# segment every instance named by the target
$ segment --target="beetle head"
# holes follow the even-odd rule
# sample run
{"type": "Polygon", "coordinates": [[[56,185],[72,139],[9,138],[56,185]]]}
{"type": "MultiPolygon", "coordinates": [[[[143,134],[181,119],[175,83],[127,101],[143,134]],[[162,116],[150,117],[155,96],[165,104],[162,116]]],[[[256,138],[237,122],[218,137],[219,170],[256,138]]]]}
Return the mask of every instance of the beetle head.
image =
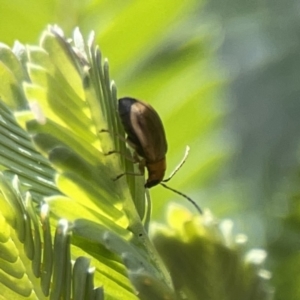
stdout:
{"type": "Polygon", "coordinates": [[[146,188],[150,188],[157,185],[162,181],[160,180],[151,180],[150,182],[150,177],[145,184],[144,187],[146,188]]]}
{"type": "Polygon", "coordinates": [[[163,159],[159,161],[154,163],[150,163],[146,161],[146,167],[148,171],[148,178],[145,185],[146,188],[150,188],[158,184],[163,180],[166,168],[166,161],[164,157],[163,159]]]}

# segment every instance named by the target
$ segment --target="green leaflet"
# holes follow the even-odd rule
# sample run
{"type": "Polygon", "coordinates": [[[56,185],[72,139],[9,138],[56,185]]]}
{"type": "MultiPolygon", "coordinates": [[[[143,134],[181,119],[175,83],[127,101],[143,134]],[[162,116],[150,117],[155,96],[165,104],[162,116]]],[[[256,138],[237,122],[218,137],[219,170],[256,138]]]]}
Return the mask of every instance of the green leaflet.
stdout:
{"type": "MultiPolygon", "coordinates": [[[[93,33],[86,43],[77,28],[74,32],[74,42],[67,41],[59,27],[51,26],[42,35],[40,46],[27,46],[27,53],[19,56],[17,49],[24,49],[20,44],[13,52],[5,47],[2,51],[0,71],[4,78],[1,88],[4,103],[0,102],[0,138],[1,193],[0,197],[3,231],[0,235],[3,265],[0,274],[0,284],[5,287],[5,296],[8,300],[11,294],[41,299],[48,296],[52,299],[152,299],[229,299],[236,297],[255,299],[267,299],[268,293],[259,274],[261,262],[255,265],[251,259],[245,261],[243,252],[237,243],[228,243],[224,234],[209,217],[193,217],[180,208],[169,215],[170,228],[160,227],[152,229],[155,248],[148,235],[151,204],[149,194],[145,198],[144,179],[124,176],[115,182],[116,175],[139,169],[118,153],[107,155],[109,151],[115,150],[130,156],[132,152],[118,135],[125,136],[116,112],[117,102],[116,86],[110,79],[108,61],[103,59],[99,49],[94,43],[93,33]]],[[[178,7],[170,4],[170,15],[166,19],[160,11],[157,18],[166,25],[181,8],[185,10],[188,5],[177,2],[178,7]]],[[[197,65],[192,65],[186,70],[193,70],[185,79],[190,82],[197,72],[197,65]]],[[[198,83],[193,88],[191,99],[198,96],[198,83]]],[[[142,4],[134,4],[132,11],[139,10],[142,4]]],[[[171,82],[169,88],[164,86],[164,92],[172,93],[171,82]]],[[[147,38],[155,34],[150,27],[147,38]]],[[[211,112],[211,116],[218,118],[218,113],[211,112]]],[[[182,81],[180,75],[173,83],[182,81]]]]}

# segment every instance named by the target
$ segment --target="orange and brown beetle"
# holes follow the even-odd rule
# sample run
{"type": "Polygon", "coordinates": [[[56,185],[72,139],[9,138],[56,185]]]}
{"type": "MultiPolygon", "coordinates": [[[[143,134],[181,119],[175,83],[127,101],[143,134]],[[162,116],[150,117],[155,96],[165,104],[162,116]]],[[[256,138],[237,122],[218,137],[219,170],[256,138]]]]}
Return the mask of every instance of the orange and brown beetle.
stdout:
{"type": "MultiPolygon", "coordinates": [[[[202,213],[202,211],[196,203],[190,198],[184,194],[176,190],[169,187],[162,183],[170,180],[175,174],[186,160],[187,152],[181,163],[178,165],[169,178],[163,180],[165,174],[166,166],[167,141],[163,125],[158,113],[148,104],[136,99],[128,97],[125,97],[118,100],[118,110],[121,121],[127,136],[126,142],[135,150],[139,157],[144,158],[139,163],[142,174],[133,174],[136,175],[142,175],[144,167],[146,167],[148,172],[148,178],[145,184],[145,188],[150,188],[158,184],[160,184],[166,188],[184,197],[193,204],[200,213],[202,213]]],[[[123,174],[116,178],[120,178],[123,174]]]]}
{"type": "Polygon", "coordinates": [[[149,104],[129,97],[119,99],[118,110],[122,124],[127,135],[127,143],[135,150],[138,155],[144,159],[144,164],[148,171],[148,178],[145,185],[146,188],[150,188],[160,183],[164,178],[166,167],[166,161],[165,156],[167,152],[167,143],[165,133],[161,119],[157,113],[149,104]]]}

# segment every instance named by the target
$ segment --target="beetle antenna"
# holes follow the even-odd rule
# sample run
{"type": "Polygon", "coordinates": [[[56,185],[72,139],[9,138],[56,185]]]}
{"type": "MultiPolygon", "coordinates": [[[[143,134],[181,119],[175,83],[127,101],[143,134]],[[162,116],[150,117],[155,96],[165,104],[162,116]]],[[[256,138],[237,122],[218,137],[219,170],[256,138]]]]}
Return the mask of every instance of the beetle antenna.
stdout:
{"type": "Polygon", "coordinates": [[[188,156],[190,148],[189,146],[186,146],[186,150],[183,158],[181,161],[175,168],[169,177],[163,180],[162,182],[168,182],[179,170],[183,165],[185,162],[188,156]]]}
{"type": "Polygon", "coordinates": [[[167,189],[168,189],[182,196],[188,200],[188,201],[192,203],[199,213],[202,215],[203,213],[202,209],[198,206],[196,202],[186,195],[180,192],[179,191],[172,188],[171,188],[163,183],[160,183],[161,185],[167,189]]]}

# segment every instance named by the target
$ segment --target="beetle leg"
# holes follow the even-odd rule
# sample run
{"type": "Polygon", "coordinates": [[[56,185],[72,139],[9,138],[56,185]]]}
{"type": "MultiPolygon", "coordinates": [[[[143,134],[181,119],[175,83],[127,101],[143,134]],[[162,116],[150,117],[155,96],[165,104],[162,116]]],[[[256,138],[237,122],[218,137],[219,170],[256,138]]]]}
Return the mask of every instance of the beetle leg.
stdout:
{"type": "MultiPolygon", "coordinates": [[[[141,160],[135,151],[133,153],[133,157],[131,157],[128,155],[120,151],[114,150],[113,150],[104,154],[105,156],[113,154],[118,154],[122,155],[126,159],[134,163],[139,163],[141,160]]],[[[103,129],[98,132],[100,133],[110,133],[118,137],[118,138],[126,143],[130,142],[125,138],[119,134],[114,132],[107,129],[103,129]]]]}
{"type": "Polygon", "coordinates": [[[139,169],[140,173],[126,172],[123,173],[119,175],[115,178],[114,177],[113,181],[119,180],[118,179],[125,175],[138,176],[144,176],[145,166],[145,161],[144,159],[140,159],[136,153],[134,151],[133,158],[133,159],[137,159],[132,163],[138,163],[139,165],[139,169]]]}
{"type": "Polygon", "coordinates": [[[110,151],[104,154],[106,156],[113,154],[119,154],[129,161],[130,161],[135,164],[136,163],[140,163],[141,161],[141,160],[136,153],[136,152],[133,153],[133,157],[126,154],[120,151],[115,150],[111,150],[113,151],[110,151]]]}
{"type": "Polygon", "coordinates": [[[145,160],[140,158],[137,153],[137,152],[134,151],[133,154],[133,158],[136,163],[143,163],[145,167],[145,160]]]}
{"type": "Polygon", "coordinates": [[[139,167],[138,165],[139,168],[139,170],[143,176],[145,171],[146,161],[143,159],[139,159],[138,164],[139,162],[139,167]]]}
{"type": "Polygon", "coordinates": [[[134,163],[135,163],[139,162],[134,158],[120,151],[115,150],[111,150],[113,151],[110,151],[104,154],[106,156],[113,154],[119,154],[125,158],[126,159],[134,163]]]}
{"type": "Polygon", "coordinates": [[[119,134],[107,129],[102,129],[98,132],[101,133],[109,133],[116,136],[121,140],[126,143],[127,142],[126,138],[119,134]]]}
{"type": "Polygon", "coordinates": [[[124,176],[125,175],[138,176],[142,176],[145,174],[143,173],[136,173],[130,172],[126,172],[124,173],[123,173],[114,178],[113,181],[115,181],[124,176]]]}
{"type": "MultiPolygon", "coordinates": [[[[119,154],[123,156],[126,159],[130,161],[135,164],[136,163],[140,164],[138,165],[140,173],[126,172],[119,175],[112,180],[115,181],[124,176],[124,175],[139,176],[144,176],[144,172],[146,163],[144,159],[141,159],[138,155],[136,151],[133,152],[133,156],[132,157],[120,151],[114,150],[113,150],[103,154],[106,156],[113,154],[119,154]]],[[[110,133],[118,137],[118,138],[126,143],[130,142],[125,138],[117,133],[114,132],[107,129],[103,129],[98,132],[100,133],[110,133]]]]}

